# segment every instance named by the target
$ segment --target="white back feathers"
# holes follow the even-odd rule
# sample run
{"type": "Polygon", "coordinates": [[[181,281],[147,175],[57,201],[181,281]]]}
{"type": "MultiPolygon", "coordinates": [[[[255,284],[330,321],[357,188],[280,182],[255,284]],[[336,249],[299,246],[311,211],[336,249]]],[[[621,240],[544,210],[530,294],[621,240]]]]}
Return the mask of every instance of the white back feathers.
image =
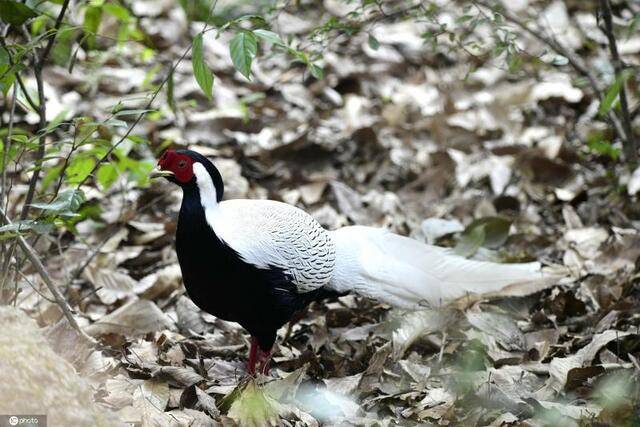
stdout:
{"type": "Polygon", "coordinates": [[[218,237],[239,254],[244,261],[261,268],[276,267],[283,270],[291,277],[299,292],[306,292],[327,285],[333,273],[335,262],[335,249],[329,233],[312,217],[305,212],[295,207],[284,203],[268,200],[250,200],[240,199],[217,202],[215,187],[207,170],[199,163],[194,163],[193,168],[200,194],[201,203],[205,211],[206,220],[218,237]]]}
{"type": "Polygon", "coordinates": [[[296,207],[284,203],[267,200],[237,200],[222,201],[217,208],[207,210],[206,217],[217,236],[238,253],[245,261],[261,268],[274,267],[282,269],[291,277],[299,292],[306,292],[327,285],[333,273],[335,262],[335,249],[330,234],[319,225],[312,217],[296,207]]]}

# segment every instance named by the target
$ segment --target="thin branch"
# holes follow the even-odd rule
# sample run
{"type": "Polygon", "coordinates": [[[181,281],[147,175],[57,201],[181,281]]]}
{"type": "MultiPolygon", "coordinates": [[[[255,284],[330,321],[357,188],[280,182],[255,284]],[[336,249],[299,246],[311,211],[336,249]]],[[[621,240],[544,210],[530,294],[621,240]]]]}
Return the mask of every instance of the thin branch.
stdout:
{"type": "MultiPolygon", "coordinates": [[[[559,42],[553,38],[545,35],[539,31],[532,28],[520,19],[503,8],[499,8],[495,3],[490,3],[484,0],[475,0],[472,2],[488,9],[495,13],[499,14],[504,18],[552,49],[557,53],[567,58],[568,63],[574,70],[587,79],[589,85],[600,102],[604,99],[604,93],[597,79],[591,72],[586,64],[573,52],[565,47],[559,42]]],[[[628,139],[625,131],[620,121],[613,111],[608,111],[608,117],[615,131],[623,142],[628,139]]]]}
{"type": "MultiPolygon", "coordinates": [[[[95,342],[95,340],[85,333],[78,324],[74,316],[71,308],[60,292],[53,280],[40,260],[38,255],[32,246],[21,235],[17,235],[17,240],[18,244],[45,283],[60,308],[72,327],[78,331],[82,336],[90,340],[90,342],[95,342]]],[[[7,216],[4,211],[0,208],[0,219],[7,225],[13,224],[7,216]]]]}
{"type": "MultiPolygon", "coordinates": [[[[48,39],[47,43],[39,58],[35,58],[34,71],[38,92],[38,97],[39,103],[38,107],[39,121],[38,130],[39,132],[45,129],[47,124],[46,113],[46,101],[44,91],[44,85],[42,73],[44,65],[52,48],[60,28],[70,1],[71,0],[65,0],[58,15],[52,32],[48,39]]],[[[46,150],[46,136],[42,135],[39,141],[38,150],[36,154],[35,167],[32,174],[20,218],[23,221],[28,215],[38,182],[42,165],[46,150]]]]}
{"type": "MultiPolygon", "coordinates": [[[[15,110],[18,88],[14,84],[13,96],[10,109],[7,135],[2,154],[2,172],[0,184],[0,206],[4,205],[4,198],[9,199],[9,194],[5,191],[7,175],[8,161],[9,149],[10,151],[13,128],[15,117],[15,110]]],[[[7,249],[3,243],[2,247],[2,251],[4,267],[3,271],[4,271],[0,284],[0,299],[4,298],[4,291],[7,277],[9,276],[8,267],[10,260],[13,255],[13,251],[14,245],[11,245],[11,249],[7,249]]]]}
{"type": "MultiPolygon", "coordinates": [[[[19,73],[15,73],[16,80],[21,90],[24,95],[27,102],[32,109],[37,112],[38,110],[38,106],[27,91],[24,83],[19,73]]],[[[15,66],[11,52],[6,44],[5,38],[4,34],[0,39],[0,46],[4,49],[7,54],[8,60],[11,69],[15,66]]]]}
{"type": "Polygon", "coordinates": [[[67,9],[70,2],[70,0],[65,0],[58,15],[54,26],[54,30],[49,38],[47,43],[41,55],[37,66],[42,69],[43,66],[52,48],[65,15],[67,9]]]}
{"type": "MultiPolygon", "coordinates": [[[[620,87],[619,97],[622,121],[626,135],[626,139],[622,141],[627,160],[634,165],[638,162],[637,143],[633,132],[627,98],[626,83],[623,81],[620,87]]],[[[620,57],[613,28],[613,23],[611,5],[609,0],[600,0],[600,8],[604,24],[603,31],[607,37],[612,60],[617,78],[619,78],[624,70],[624,65],[620,57]]]]}
{"type": "Polygon", "coordinates": [[[23,280],[27,282],[34,291],[41,297],[50,303],[56,304],[56,301],[51,299],[42,293],[38,288],[25,274],[18,270],[16,270],[16,272],[23,280]]]}
{"type": "Polygon", "coordinates": [[[8,195],[5,191],[6,180],[7,176],[7,168],[8,158],[12,140],[13,127],[15,118],[15,109],[17,97],[17,86],[14,86],[13,97],[12,96],[11,106],[9,110],[9,117],[8,128],[2,155],[2,174],[0,178],[0,207],[4,202],[4,196],[8,197],[8,195]]]}

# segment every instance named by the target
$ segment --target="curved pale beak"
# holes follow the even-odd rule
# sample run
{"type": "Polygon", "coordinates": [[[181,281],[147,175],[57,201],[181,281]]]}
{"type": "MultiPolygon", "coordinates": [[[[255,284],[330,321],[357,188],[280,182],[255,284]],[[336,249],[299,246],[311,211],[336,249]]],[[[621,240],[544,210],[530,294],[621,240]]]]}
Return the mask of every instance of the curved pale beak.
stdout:
{"type": "Polygon", "coordinates": [[[155,179],[165,177],[170,177],[174,176],[174,173],[168,170],[163,170],[158,166],[156,166],[150,173],[150,179],[155,179]]]}

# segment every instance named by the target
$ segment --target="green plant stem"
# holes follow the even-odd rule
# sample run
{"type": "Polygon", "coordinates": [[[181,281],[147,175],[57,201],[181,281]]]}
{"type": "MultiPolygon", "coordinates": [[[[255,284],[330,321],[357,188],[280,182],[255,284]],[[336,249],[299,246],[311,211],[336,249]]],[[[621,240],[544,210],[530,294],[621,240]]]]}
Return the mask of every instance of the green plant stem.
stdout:
{"type": "MultiPolygon", "coordinates": [[[[623,146],[626,158],[631,165],[635,166],[638,161],[638,148],[631,122],[628,103],[627,99],[626,82],[623,81],[619,93],[621,121],[627,137],[623,139],[623,146]]],[[[610,0],[600,0],[600,7],[604,23],[604,27],[603,31],[607,37],[613,65],[616,73],[616,77],[621,76],[624,69],[624,65],[620,57],[613,29],[613,25],[611,5],[610,0]]]]}

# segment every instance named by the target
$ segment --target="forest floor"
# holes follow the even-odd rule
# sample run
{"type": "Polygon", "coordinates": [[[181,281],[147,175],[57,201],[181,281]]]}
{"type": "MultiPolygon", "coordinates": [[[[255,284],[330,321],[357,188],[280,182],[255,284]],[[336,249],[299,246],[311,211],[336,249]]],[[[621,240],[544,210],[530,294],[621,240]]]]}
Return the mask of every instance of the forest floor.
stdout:
{"type": "MultiPolygon", "coordinates": [[[[121,176],[107,193],[85,185],[89,205],[100,209],[93,218],[77,224],[77,231],[40,241],[37,247],[57,282],[70,284],[64,291],[86,331],[101,342],[96,349],[69,331],[52,342],[93,386],[96,399],[127,421],[142,421],[147,425],[198,425],[269,420],[287,425],[608,425],[639,425],[640,279],[638,273],[640,210],[636,193],[640,188],[640,173],[627,169],[615,155],[620,150],[597,139],[610,137],[606,124],[596,119],[598,103],[565,66],[527,66],[511,74],[502,59],[431,48],[423,41],[423,22],[379,22],[370,30],[380,46],[372,46],[367,33],[335,38],[324,50],[324,79],[317,80],[281,54],[259,53],[251,82],[235,72],[228,53],[228,35],[205,34],[205,56],[215,75],[213,100],[208,100],[197,87],[189,60],[180,63],[174,74],[174,100],[161,91],[152,114],[133,131],[151,142],[149,148],[130,142],[129,149],[151,162],[165,147],[190,147],[212,158],[224,177],[227,198],[271,198],[300,206],[330,230],[351,223],[387,228],[425,242],[454,247],[465,256],[507,262],[536,260],[569,268],[569,280],[532,295],[408,313],[353,295],[314,304],[286,338],[284,327],[275,346],[271,377],[259,379],[268,385],[249,384],[238,401],[224,400],[244,377],[249,336],[238,326],[200,312],[185,295],[173,245],[180,189],[161,180],[142,188],[121,176]]],[[[151,62],[143,59],[140,45],[105,43],[100,55],[76,65],[72,72],[53,64],[44,71],[49,98],[58,100],[50,115],[66,110],[103,119],[119,100],[135,109],[146,89],[160,78],[157,66],[177,59],[203,24],[189,24],[181,8],[170,1],[152,0],[131,3],[145,30],[161,51],[151,62]]],[[[602,42],[592,12],[573,2],[530,2],[529,10],[561,29],[557,36],[577,50],[602,42]]],[[[277,15],[274,32],[301,37],[329,15],[343,16],[348,5],[328,0],[320,7],[290,5],[277,15]]],[[[41,296],[45,292],[35,273],[26,276],[16,303],[42,326],[54,325],[61,317],[58,306],[41,296]]],[[[624,42],[626,61],[639,64],[640,36],[636,33],[624,42]]],[[[602,51],[589,50],[586,59],[597,69],[602,51]]],[[[544,50],[534,39],[523,39],[529,53],[544,50]]],[[[26,188],[16,184],[12,197],[19,198],[26,188]]]]}

